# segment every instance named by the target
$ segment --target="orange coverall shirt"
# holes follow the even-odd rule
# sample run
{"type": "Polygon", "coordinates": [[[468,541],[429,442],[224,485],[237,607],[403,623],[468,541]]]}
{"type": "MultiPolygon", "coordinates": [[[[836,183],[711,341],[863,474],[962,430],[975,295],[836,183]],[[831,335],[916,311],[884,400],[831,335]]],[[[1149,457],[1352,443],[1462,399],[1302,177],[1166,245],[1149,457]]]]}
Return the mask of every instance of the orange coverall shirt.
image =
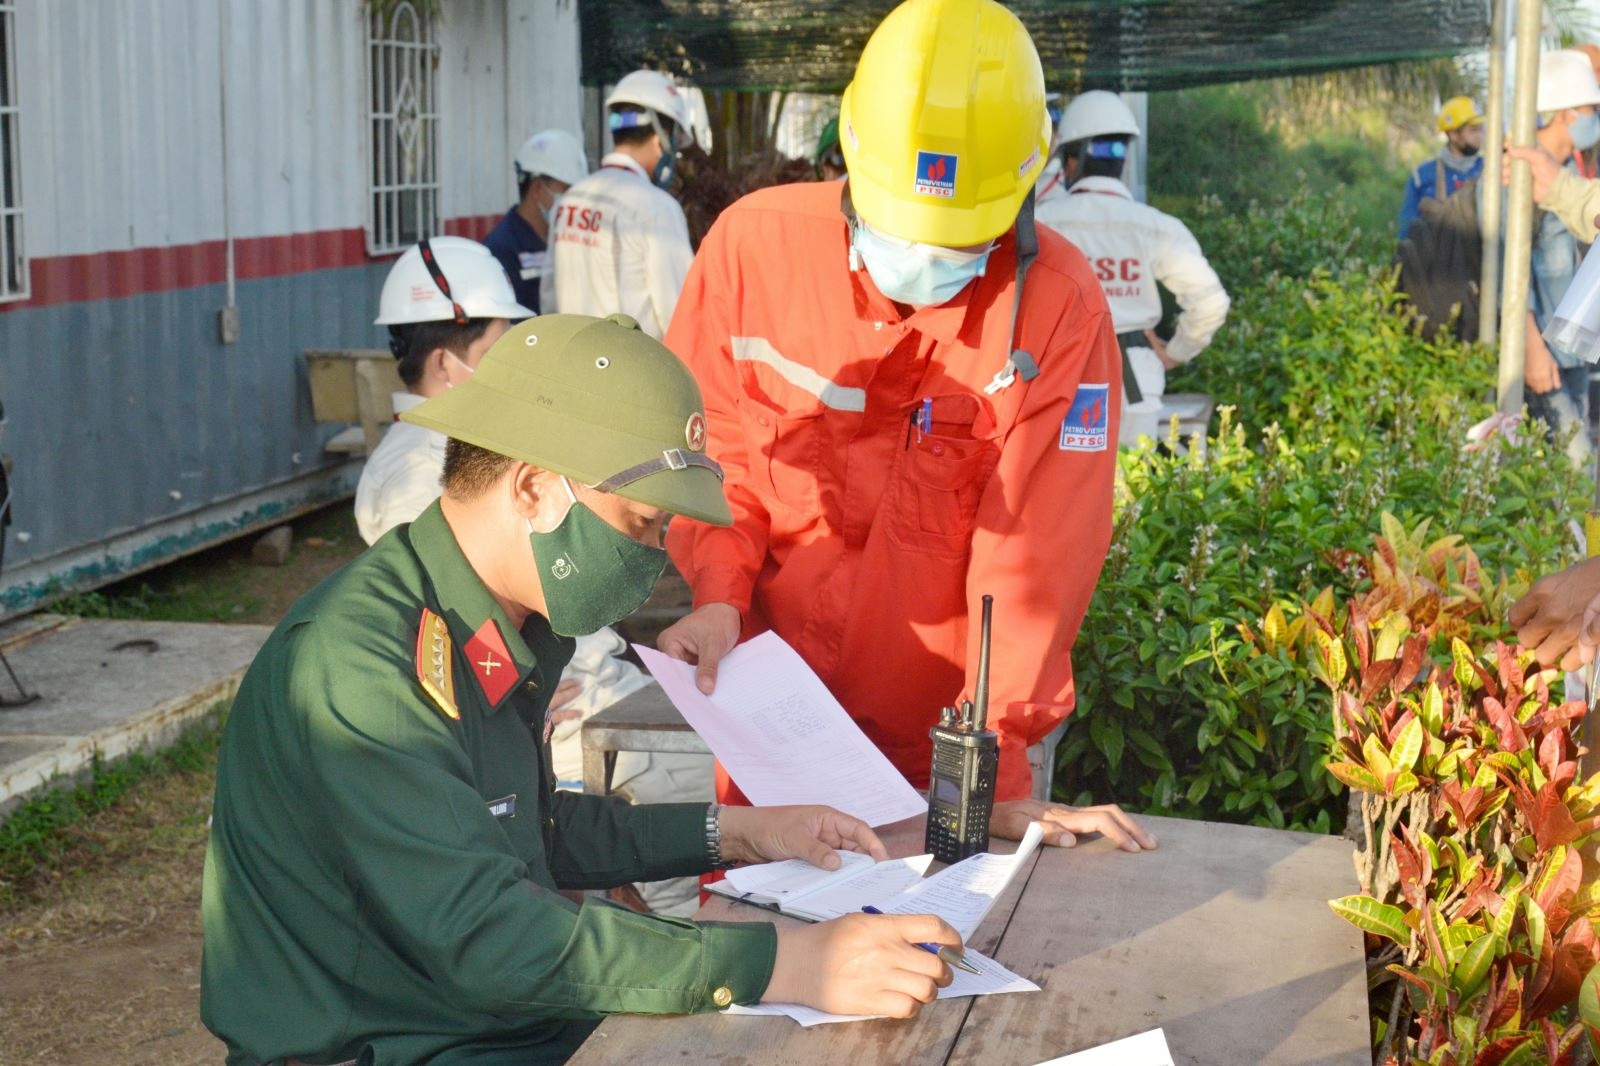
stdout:
{"type": "MultiPolygon", "coordinates": [[[[723,529],[681,518],[671,522],[667,546],[700,605],[725,601],[742,611],[744,639],[772,628],[797,650],[867,734],[916,787],[928,786],[932,728],[941,707],[973,693],[983,593],[995,596],[989,722],[1001,738],[997,800],[1024,798],[1032,793],[1025,748],[1050,732],[1074,707],[1070,652],[1109,546],[1121,378],[1120,355],[1100,285],[1082,255],[1055,232],[1039,227],[1039,254],[1027,276],[1016,346],[1033,354],[1041,373],[988,396],[983,391],[1008,358],[1015,274],[1014,234],[1007,233],[991,255],[986,273],[951,302],[902,316],[863,271],[850,270],[848,231],[836,182],[759,190],[727,209],[703,240],[664,341],[693,371],[704,393],[710,454],[723,465],[734,525],[723,529]]],[[[718,793],[725,801],[745,802],[718,766],[718,793]]]]}

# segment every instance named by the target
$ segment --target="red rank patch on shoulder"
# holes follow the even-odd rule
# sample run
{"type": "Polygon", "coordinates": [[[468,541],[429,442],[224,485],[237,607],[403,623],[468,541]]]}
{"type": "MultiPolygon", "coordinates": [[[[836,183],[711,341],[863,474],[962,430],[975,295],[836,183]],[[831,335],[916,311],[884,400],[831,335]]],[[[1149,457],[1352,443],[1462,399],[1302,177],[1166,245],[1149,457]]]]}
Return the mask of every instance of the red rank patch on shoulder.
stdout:
{"type": "Polygon", "coordinates": [[[474,674],[491,705],[498,705],[517,682],[516,669],[505,642],[494,620],[489,618],[473,635],[463,647],[474,674]]]}

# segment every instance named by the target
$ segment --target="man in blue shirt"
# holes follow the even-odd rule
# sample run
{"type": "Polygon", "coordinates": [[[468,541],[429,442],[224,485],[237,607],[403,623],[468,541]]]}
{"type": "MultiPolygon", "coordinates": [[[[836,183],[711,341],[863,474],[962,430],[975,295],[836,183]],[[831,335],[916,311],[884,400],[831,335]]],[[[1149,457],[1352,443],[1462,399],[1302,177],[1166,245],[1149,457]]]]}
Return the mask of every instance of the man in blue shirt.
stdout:
{"type": "Polygon", "coordinates": [[[1411,224],[1418,215],[1422,201],[1429,198],[1443,199],[1454,193],[1464,183],[1479,176],[1484,163],[1480,154],[1484,118],[1470,97],[1454,97],[1445,103],[1438,115],[1438,129],[1445,134],[1446,143],[1436,158],[1424,162],[1411,173],[1398,223],[1398,239],[1404,239],[1411,224]]]}
{"type": "Polygon", "coordinates": [[[483,241],[506,270],[520,304],[540,314],[540,279],[546,265],[549,228],[556,201],[571,186],[588,174],[587,160],[578,139],[563,129],[549,129],[533,135],[517,152],[514,162],[520,198],[483,241]]]}

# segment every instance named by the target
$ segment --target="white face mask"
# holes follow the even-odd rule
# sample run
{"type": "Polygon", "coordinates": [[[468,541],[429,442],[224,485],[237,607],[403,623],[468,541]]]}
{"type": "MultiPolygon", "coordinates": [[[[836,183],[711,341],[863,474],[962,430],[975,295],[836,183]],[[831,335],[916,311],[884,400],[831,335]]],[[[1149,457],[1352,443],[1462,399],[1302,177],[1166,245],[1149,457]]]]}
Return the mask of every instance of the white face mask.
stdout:
{"type": "Polygon", "coordinates": [[[864,266],[880,292],[893,301],[917,307],[941,305],[953,299],[976,278],[984,275],[994,244],[977,251],[966,251],[904,240],[879,232],[858,218],[852,231],[852,253],[864,266]]]}

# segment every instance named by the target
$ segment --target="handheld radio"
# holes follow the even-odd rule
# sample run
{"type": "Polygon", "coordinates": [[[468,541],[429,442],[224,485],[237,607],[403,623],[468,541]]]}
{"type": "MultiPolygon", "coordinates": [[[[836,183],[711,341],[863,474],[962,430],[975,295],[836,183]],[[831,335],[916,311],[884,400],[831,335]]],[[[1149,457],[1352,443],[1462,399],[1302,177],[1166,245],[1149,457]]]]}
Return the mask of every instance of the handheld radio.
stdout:
{"type": "Polygon", "coordinates": [[[939,860],[950,864],[987,850],[998,762],[998,736],[986,727],[993,596],[982,597],[982,622],[979,659],[974,701],[962,701],[960,707],[946,706],[941,710],[939,724],[930,730],[933,749],[925,848],[939,860]]]}

